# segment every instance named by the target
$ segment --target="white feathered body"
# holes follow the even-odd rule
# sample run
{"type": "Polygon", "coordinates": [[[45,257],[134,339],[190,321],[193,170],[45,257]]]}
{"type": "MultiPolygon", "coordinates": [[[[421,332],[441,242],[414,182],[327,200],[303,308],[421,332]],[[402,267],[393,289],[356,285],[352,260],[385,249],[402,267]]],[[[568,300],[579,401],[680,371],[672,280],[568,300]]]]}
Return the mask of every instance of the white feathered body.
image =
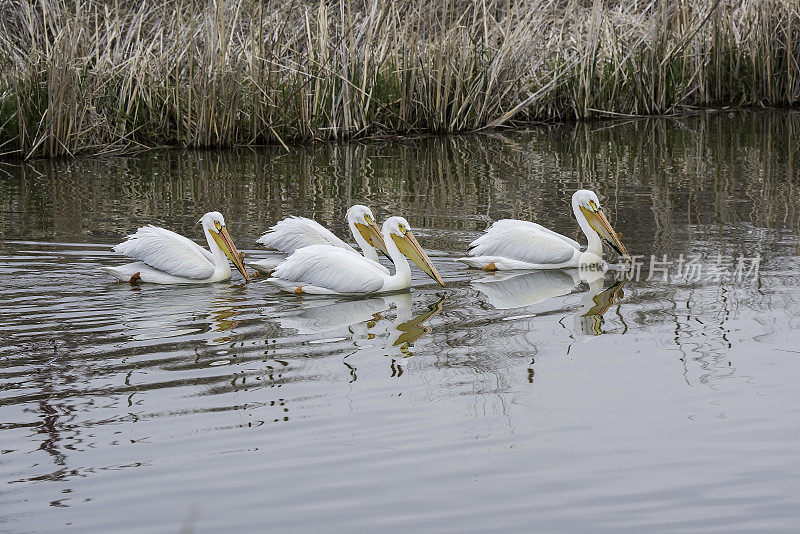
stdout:
{"type": "MultiPolygon", "coordinates": [[[[263,245],[268,249],[288,254],[292,254],[298,250],[312,245],[328,245],[352,252],[357,252],[353,248],[323,226],[314,220],[302,217],[292,216],[279,221],[257,240],[259,244],[263,245]]],[[[251,262],[247,264],[262,274],[271,274],[286,258],[279,255],[251,262]]],[[[370,254],[370,260],[376,264],[381,272],[388,274],[389,270],[377,262],[377,256],[373,249],[370,247],[364,251],[365,255],[370,254]]],[[[354,232],[354,238],[358,238],[354,232]]]]}
{"type": "Polygon", "coordinates": [[[479,268],[492,267],[497,270],[532,269],[559,269],[579,266],[581,255],[580,246],[578,242],[535,223],[512,219],[504,219],[494,223],[486,232],[470,244],[468,257],[458,258],[458,260],[472,267],[479,268]]]}
{"type": "MultiPolygon", "coordinates": [[[[269,281],[283,290],[293,292],[297,290],[311,294],[363,294],[378,293],[400,289],[385,283],[388,279],[388,269],[373,261],[365,258],[354,251],[328,245],[313,245],[299,249],[275,268],[269,281]]],[[[406,286],[410,285],[410,270],[406,286]]]]}
{"type": "Polygon", "coordinates": [[[128,282],[137,272],[142,282],[161,284],[192,284],[217,282],[229,279],[231,275],[230,267],[223,254],[220,261],[216,261],[213,254],[189,239],[174,232],[155,226],[149,225],[138,229],[136,233],[128,236],[127,240],[115,246],[112,250],[139,261],[115,267],[103,267],[106,271],[119,280],[128,282]]]}
{"type": "Polygon", "coordinates": [[[279,221],[256,241],[268,249],[290,254],[302,248],[313,245],[328,245],[355,252],[353,248],[316,221],[304,217],[292,216],[279,221]]]}
{"type": "Polygon", "coordinates": [[[408,222],[401,216],[393,216],[384,221],[381,233],[386,251],[394,266],[395,272],[390,275],[387,269],[376,262],[352,251],[328,245],[313,245],[299,249],[275,269],[268,281],[283,290],[296,293],[358,295],[394,292],[409,289],[411,282],[411,271],[406,257],[410,258],[427,274],[444,287],[444,282],[410,230],[408,222]]]}

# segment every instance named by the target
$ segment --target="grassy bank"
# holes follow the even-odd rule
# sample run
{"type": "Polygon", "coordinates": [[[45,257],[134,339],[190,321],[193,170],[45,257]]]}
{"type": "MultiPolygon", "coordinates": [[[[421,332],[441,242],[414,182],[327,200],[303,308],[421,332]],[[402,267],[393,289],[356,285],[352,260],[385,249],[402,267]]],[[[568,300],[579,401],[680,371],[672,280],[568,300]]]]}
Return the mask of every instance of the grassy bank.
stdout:
{"type": "Polygon", "coordinates": [[[124,152],[147,146],[170,145],[196,147],[307,142],[311,140],[434,132],[465,131],[537,120],[556,120],[667,113],[692,107],[735,105],[787,106],[800,103],[800,4],[795,0],[679,0],[656,2],[636,0],[495,0],[473,1],[375,0],[332,2],[290,1],[286,2],[171,0],[163,3],[81,0],[0,0],[0,155],[7,157],[37,157],[124,152]]]}

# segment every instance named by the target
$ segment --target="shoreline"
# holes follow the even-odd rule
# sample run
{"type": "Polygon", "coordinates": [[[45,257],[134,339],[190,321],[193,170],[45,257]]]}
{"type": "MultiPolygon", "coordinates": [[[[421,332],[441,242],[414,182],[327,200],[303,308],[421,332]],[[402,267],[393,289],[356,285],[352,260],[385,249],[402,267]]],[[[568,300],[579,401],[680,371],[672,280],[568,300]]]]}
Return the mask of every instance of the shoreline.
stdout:
{"type": "Polygon", "coordinates": [[[141,146],[127,150],[117,150],[106,153],[82,153],[74,156],[64,155],[51,157],[43,156],[35,156],[27,159],[18,155],[0,155],[0,165],[20,165],[34,162],[102,158],[120,158],[133,157],[155,152],[185,151],[210,152],[223,152],[243,150],[256,150],[277,149],[281,151],[290,152],[302,149],[317,148],[328,146],[340,146],[350,144],[412,143],[429,139],[481,135],[524,133],[538,127],[559,127],[598,124],[611,128],[633,122],[677,119],[705,114],[735,113],[772,114],[785,114],[800,113],[800,106],[792,106],[768,108],[760,107],[732,107],[728,106],[688,109],[668,114],[616,117],[610,116],[587,119],[549,120],[522,122],[491,128],[485,128],[469,131],[457,131],[437,133],[427,132],[402,134],[376,134],[367,136],[332,139],[317,139],[283,145],[277,143],[267,144],[233,144],[225,146],[193,146],[169,145],[141,146]]]}

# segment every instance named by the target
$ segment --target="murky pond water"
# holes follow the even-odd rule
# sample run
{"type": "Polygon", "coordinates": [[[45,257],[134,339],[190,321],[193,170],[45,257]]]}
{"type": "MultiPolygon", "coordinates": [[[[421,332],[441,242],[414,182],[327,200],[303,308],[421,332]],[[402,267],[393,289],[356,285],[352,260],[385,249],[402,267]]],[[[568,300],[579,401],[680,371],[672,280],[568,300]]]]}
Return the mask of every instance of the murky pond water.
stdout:
{"type": "Polygon", "coordinates": [[[0,453],[0,532],[232,532],[487,532],[794,532],[800,519],[800,208],[800,113],[725,113],[677,119],[544,127],[525,132],[364,145],[324,146],[293,151],[158,153],[133,158],[32,163],[23,167],[0,165],[0,453]],[[277,293],[262,279],[246,285],[235,271],[231,282],[199,287],[135,287],[113,283],[98,267],[122,262],[109,247],[143,223],[159,224],[200,240],[197,219],[211,208],[224,212],[232,237],[251,259],[262,255],[254,240],[271,224],[290,213],[310,216],[345,236],[344,212],[356,201],[370,205],[380,221],[393,213],[406,216],[448,284],[442,289],[415,269],[411,293],[364,299],[311,298],[277,293]],[[454,260],[492,220],[507,217],[535,220],[580,240],[568,199],[579,186],[597,190],[629,250],[643,263],[637,276],[586,281],[569,272],[491,275],[469,270],[454,260]]]}

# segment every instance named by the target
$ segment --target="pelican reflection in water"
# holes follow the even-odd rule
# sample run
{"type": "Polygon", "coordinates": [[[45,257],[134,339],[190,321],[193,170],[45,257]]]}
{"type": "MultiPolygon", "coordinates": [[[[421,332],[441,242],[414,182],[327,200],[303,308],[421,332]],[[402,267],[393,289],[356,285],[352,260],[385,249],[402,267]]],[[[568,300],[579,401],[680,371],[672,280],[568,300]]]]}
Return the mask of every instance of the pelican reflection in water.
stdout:
{"type": "Polygon", "coordinates": [[[626,277],[616,281],[608,287],[605,287],[603,278],[594,281],[589,283],[589,291],[584,294],[581,300],[584,306],[575,316],[575,323],[576,331],[585,336],[594,336],[603,334],[604,314],[615,304],[619,303],[624,296],[623,287],[629,278],[626,277]]]}
{"type": "Polygon", "coordinates": [[[394,352],[393,347],[398,347],[404,355],[408,355],[408,348],[432,330],[424,323],[439,312],[442,308],[444,297],[440,297],[439,301],[429,306],[427,311],[416,316],[412,315],[413,310],[411,294],[407,292],[362,299],[348,299],[333,303],[326,299],[307,299],[299,302],[301,308],[294,313],[272,318],[281,328],[294,330],[301,335],[316,335],[347,328],[359,348],[368,346],[377,347],[388,352],[394,352]]]}
{"type": "Polygon", "coordinates": [[[605,270],[595,271],[569,269],[567,270],[550,270],[496,274],[472,281],[471,285],[486,297],[487,302],[497,309],[505,310],[529,306],[572,293],[583,281],[588,283],[588,291],[580,298],[583,306],[575,316],[575,328],[578,334],[592,336],[602,334],[603,316],[612,305],[620,301],[623,296],[623,287],[627,279],[626,277],[605,288],[605,270]]]}
{"type": "Polygon", "coordinates": [[[119,298],[124,299],[127,303],[118,307],[117,313],[121,323],[124,327],[125,336],[137,341],[154,340],[165,340],[187,336],[191,336],[193,341],[201,341],[209,345],[216,345],[232,340],[243,313],[247,312],[247,304],[243,292],[231,291],[229,286],[210,284],[203,286],[179,285],[163,289],[140,293],[134,301],[127,300],[124,294],[131,290],[120,291],[119,298]]]}

